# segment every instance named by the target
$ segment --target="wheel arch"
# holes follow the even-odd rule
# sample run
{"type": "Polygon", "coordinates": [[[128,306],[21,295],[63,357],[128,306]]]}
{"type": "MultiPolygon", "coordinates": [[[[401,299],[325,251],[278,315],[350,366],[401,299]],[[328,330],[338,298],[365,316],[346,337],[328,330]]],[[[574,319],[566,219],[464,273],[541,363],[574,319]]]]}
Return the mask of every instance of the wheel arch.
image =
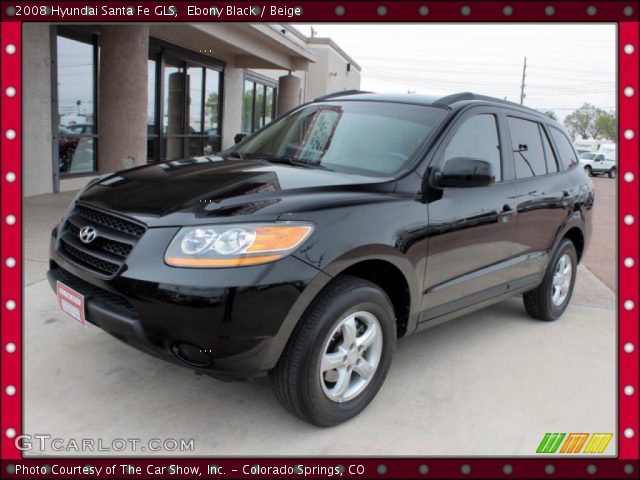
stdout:
{"type": "Polygon", "coordinates": [[[370,245],[357,248],[337,258],[323,268],[312,282],[307,285],[288,313],[277,335],[271,338],[266,347],[268,350],[267,361],[274,367],[300,319],[315,299],[333,279],[341,275],[353,275],[376,283],[390,297],[396,313],[398,325],[398,336],[414,333],[417,323],[420,298],[420,286],[416,274],[416,270],[407,257],[391,247],[383,245],[370,245]],[[402,299],[409,298],[409,308],[403,311],[402,299]],[[384,277],[384,273],[391,275],[389,279],[384,277]],[[405,283],[394,284],[394,281],[401,281],[405,283]],[[373,277],[366,275],[373,271],[373,277]]]}

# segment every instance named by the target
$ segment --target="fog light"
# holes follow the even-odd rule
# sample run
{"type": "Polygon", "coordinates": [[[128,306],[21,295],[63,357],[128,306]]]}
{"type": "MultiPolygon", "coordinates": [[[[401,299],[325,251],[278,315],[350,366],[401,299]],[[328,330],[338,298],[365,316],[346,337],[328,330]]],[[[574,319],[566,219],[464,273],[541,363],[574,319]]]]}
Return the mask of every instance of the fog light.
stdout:
{"type": "Polygon", "coordinates": [[[178,359],[191,366],[198,367],[207,367],[212,364],[212,360],[209,354],[202,349],[194,345],[187,343],[181,342],[172,345],[171,350],[178,359]]]}

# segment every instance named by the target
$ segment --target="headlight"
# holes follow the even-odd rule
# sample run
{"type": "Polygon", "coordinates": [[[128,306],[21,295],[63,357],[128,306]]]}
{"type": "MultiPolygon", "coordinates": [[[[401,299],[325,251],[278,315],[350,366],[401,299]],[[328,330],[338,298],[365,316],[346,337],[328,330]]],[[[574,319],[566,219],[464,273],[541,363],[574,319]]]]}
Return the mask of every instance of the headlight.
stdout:
{"type": "Polygon", "coordinates": [[[210,225],[183,227],[174,237],[165,254],[165,261],[169,266],[200,268],[211,268],[245,266],[266,263],[280,259],[292,252],[308,238],[313,230],[313,226],[307,223],[283,222],[284,223],[261,224],[210,225]]]}

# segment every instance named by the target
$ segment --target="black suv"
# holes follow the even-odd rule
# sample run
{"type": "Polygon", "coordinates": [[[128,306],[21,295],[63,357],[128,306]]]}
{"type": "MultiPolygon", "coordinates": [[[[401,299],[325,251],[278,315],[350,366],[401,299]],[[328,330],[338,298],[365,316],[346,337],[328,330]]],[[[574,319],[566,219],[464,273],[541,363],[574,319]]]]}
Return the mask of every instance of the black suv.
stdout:
{"type": "Polygon", "coordinates": [[[271,373],[279,401],[292,413],[315,425],[332,426],[355,416],[374,398],[388,372],[397,339],[521,293],[527,313],[538,320],[558,319],[570,301],[579,262],[588,243],[594,192],[563,126],[538,112],[506,101],[465,93],[440,98],[416,95],[382,95],[350,91],[302,105],[217,156],[193,158],[138,167],[100,177],[80,192],[52,234],[49,278],[62,308],[81,322],[88,321],[129,344],[157,356],[224,378],[251,378],[271,373]]]}

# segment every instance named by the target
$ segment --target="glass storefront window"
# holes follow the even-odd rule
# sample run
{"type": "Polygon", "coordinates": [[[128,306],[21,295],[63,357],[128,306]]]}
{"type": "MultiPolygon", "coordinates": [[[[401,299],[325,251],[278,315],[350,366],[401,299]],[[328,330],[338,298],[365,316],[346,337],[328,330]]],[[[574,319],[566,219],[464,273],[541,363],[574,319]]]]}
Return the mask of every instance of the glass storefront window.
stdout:
{"type": "Polygon", "coordinates": [[[147,161],[152,162],[156,158],[157,142],[158,135],[156,123],[156,105],[157,83],[156,77],[157,67],[157,61],[152,59],[148,60],[148,89],[147,93],[148,97],[147,122],[147,133],[148,137],[147,144],[147,161]]]}
{"type": "Polygon", "coordinates": [[[202,110],[203,84],[203,68],[190,66],[187,70],[187,78],[189,90],[188,103],[187,101],[188,121],[188,134],[202,133],[202,126],[203,114],[202,110]]]}
{"type": "Polygon", "coordinates": [[[269,123],[275,117],[275,88],[266,85],[255,81],[245,80],[244,87],[243,113],[242,122],[242,133],[250,134],[269,123]]]}
{"type": "Polygon", "coordinates": [[[184,96],[185,92],[184,85],[185,80],[182,62],[171,59],[167,59],[164,71],[163,112],[164,155],[167,160],[172,160],[184,158],[183,139],[179,136],[184,134],[184,123],[183,116],[184,96]]]}
{"type": "Polygon", "coordinates": [[[265,104],[264,125],[265,125],[271,122],[274,117],[275,113],[275,107],[274,100],[275,102],[274,93],[274,88],[268,87],[267,85],[266,90],[265,104]]]}
{"type": "Polygon", "coordinates": [[[254,89],[255,85],[253,82],[245,81],[244,86],[243,109],[242,132],[247,134],[252,133],[253,129],[253,125],[254,97],[254,89]]]}
{"type": "Polygon", "coordinates": [[[217,70],[206,69],[205,83],[204,128],[204,132],[207,136],[205,140],[204,154],[210,154],[215,153],[220,150],[220,139],[219,120],[220,111],[219,107],[220,101],[219,97],[220,93],[220,74],[217,70]]]}
{"type": "Polygon", "coordinates": [[[97,47],[92,41],[90,35],[87,41],[57,35],[57,102],[58,106],[57,117],[58,160],[59,172],[63,174],[71,174],[92,172],[96,170],[96,153],[95,102],[95,88],[96,74],[95,55],[97,47]]]}

